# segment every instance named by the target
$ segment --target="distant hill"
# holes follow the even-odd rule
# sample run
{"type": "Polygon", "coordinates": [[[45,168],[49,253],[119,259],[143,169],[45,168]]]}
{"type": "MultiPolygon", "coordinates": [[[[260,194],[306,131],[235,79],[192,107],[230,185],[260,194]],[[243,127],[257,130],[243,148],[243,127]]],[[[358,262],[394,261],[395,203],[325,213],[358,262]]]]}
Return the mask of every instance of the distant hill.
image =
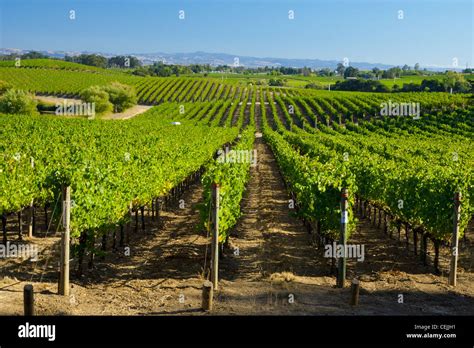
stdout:
{"type": "MultiPolygon", "coordinates": [[[[98,71],[105,72],[106,70],[98,67],[90,66],[71,62],[67,62],[62,60],[56,59],[22,59],[21,63],[21,67],[30,68],[44,68],[64,70],[90,71],[96,72],[98,71]]],[[[0,61],[0,67],[15,67],[15,61],[11,60],[4,61],[0,61]]]]}
{"type": "MultiPolygon", "coordinates": [[[[213,66],[222,65],[234,65],[237,59],[239,65],[253,68],[257,67],[274,66],[279,67],[279,66],[300,68],[304,67],[317,68],[328,68],[335,69],[339,61],[333,60],[307,59],[295,59],[281,58],[263,57],[263,58],[248,56],[239,56],[223,53],[192,52],[194,53],[172,53],[174,54],[163,53],[133,54],[143,61],[164,61],[171,64],[181,64],[185,65],[194,64],[209,64],[213,66]]],[[[371,69],[374,67],[385,69],[393,66],[377,63],[375,64],[363,62],[351,62],[352,66],[362,69],[371,69]]]]}
{"type": "MultiPolygon", "coordinates": [[[[237,57],[239,65],[252,68],[270,66],[275,66],[294,67],[299,68],[303,67],[318,68],[328,68],[335,69],[337,65],[340,61],[336,60],[304,59],[275,58],[269,57],[236,56],[231,54],[221,53],[194,52],[187,53],[131,53],[125,54],[137,57],[145,65],[160,61],[170,64],[190,65],[191,64],[208,64],[212,66],[223,65],[234,65],[237,57]]],[[[82,54],[99,54],[109,58],[120,54],[111,53],[84,51],[38,51],[50,57],[62,58],[66,55],[72,56],[82,54]]],[[[385,70],[394,66],[381,63],[357,62],[350,62],[351,66],[364,70],[370,70],[375,67],[385,70]]],[[[15,54],[23,54],[32,50],[28,50],[5,48],[0,48],[0,55],[15,54]]],[[[445,71],[446,67],[426,67],[430,70],[439,71],[445,71]]]]}

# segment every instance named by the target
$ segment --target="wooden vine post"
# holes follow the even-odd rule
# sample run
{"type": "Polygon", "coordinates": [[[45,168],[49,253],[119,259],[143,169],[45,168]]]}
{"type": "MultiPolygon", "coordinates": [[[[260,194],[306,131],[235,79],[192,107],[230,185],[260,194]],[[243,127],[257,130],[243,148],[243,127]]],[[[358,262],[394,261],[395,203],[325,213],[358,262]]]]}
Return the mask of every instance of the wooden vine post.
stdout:
{"type": "Polygon", "coordinates": [[[7,223],[7,218],[5,213],[3,213],[1,217],[2,221],[2,224],[3,240],[2,242],[5,246],[7,242],[7,227],[6,229],[7,223]]]}
{"type": "Polygon", "coordinates": [[[122,222],[120,225],[120,232],[119,247],[123,247],[124,245],[124,240],[125,236],[124,229],[124,225],[122,222]]]}
{"type": "Polygon", "coordinates": [[[160,197],[156,199],[155,208],[155,213],[157,221],[160,222],[160,212],[162,205],[162,200],[160,197]]]}
{"type": "Polygon", "coordinates": [[[125,244],[128,246],[130,243],[130,237],[132,226],[133,210],[133,206],[131,201],[129,204],[129,208],[128,212],[129,218],[126,224],[126,235],[125,244]]]}
{"type": "Polygon", "coordinates": [[[359,296],[360,284],[359,280],[355,279],[353,279],[351,285],[351,297],[350,304],[353,306],[357,306],[359,301],[359,296]]]}
{"type": "Polygon", "coordinates": [[[358,205],[359,215],[362,216],[363,206],[361,197],[359,195],[358,200],[358,205]]]}
{"type": "Polygon", "coordinates": [[[68,187],[63,188],[63,220],[64,232],[62,233],[61,244],[60,274],[59,287],[59,295],[69,296],[70,289],[69,278],[69,269],[70,249],[69,251],[70,243],[70,223],[71,201],[71,190],[70,186],[66,186],[68,187]]]}
{"type": "Polygon", "coordinates": [[[212,202],[211,203],[211,214],[212,224],[211,228],[212,238],[212,252],[211,259],[212,257],[211,272],[211,280],[214,290],[218,290],[218,270],[219,248],[219,184],[213,183],[211,187],[212,202]]]}
{"type": "MultiPolygon", "coordinates": [[[[35,220],[35,214],[34,199],[32,199],[30,203],[29,209],[28,222],[28,237],[31,238],[33,237],[35,220]]],[[[33,169],[35,165],[35,163],[32,157],[30,160],[31,166],[33,169]]]]}
{"type": "Polygon", "coordinates": [[[18,238],[20,241],[24,239],[22,237],[23,229],[23,225],[22,210],[21,210],[17,213],[18,221],[18,238]]]}
{"type": "MultiPolygon", "coordinates": [[[[143,206],[140,207],[141,216],[141,220],[142,232],[146,232],[145,223],[145,207],[143,206]]],[[[138,210],[137,213],[138,215],[138,210]]]]}
{"type": "Polygon", "coordinates": [[[33,237],[34,229],[34,202],[33,199],[30,203],[29,209],[28,220],[28,237],[31,238],[33,237]]]}
{"type": "Polygon", "coordinates": [[[139,213],[138,206],[135,210],[135,218],[134,233],[136,234],[138,233],[139,219],[139,213]]]}
{"type": "Polygon", "coordinates": [[[413,234],[414,250],[414,255],[417,255],[418,254],[417,250],[418,246],[418,233],[417,235],[418,230],[415,228],[413,228],[413,234]]]}
{"type": "Polygon", "coordinates": [[[338,268],[337,287],[341,288],[345,287],[344,286],[346,275],[346,261],[345,248],[347,237],[348,215],[348,192],[346,188],[343,188],[341,196],[341,229],[340,234],[339,245],[343,247],[344,252],[343,257],[338,258],[338,268]]]}
{"type": "Polygon", "coordinates": [[[454,225],[451,244],[451,255],[450,266],[449,281],[449,285],[456,286],[457,280],[457,270],[458,250],[459,230],[461,206],[461,193],[457,192],[454,197],[454,225]]]}
{"type": "Polygon", "coordinates": [[[213,305],[213,287],[212,282],[208,281],[205,281],[203,285],[202,294],[202,309],[205,311],[212,311],[213,305]]]}
{"type": "Polygon", "coordinates": [[[49,228],[48,213],[48,204],[47,202],[44,206],[44,217],[45,229],[47,232],[49,228]]]}
{"type": "Polygon", "coordinates": [[[152,221],[155,221],[155,206],[156,202],[155,198],[152,198],[151,203],[151,213],[152,221]]]}
{"type": "Polygon", "coordinates": [[[27,316],[33,316],[35,315],[34,304],[34,292],[33,285],[29,284],[28,284],[24,286],[24,292],[23,290],[24,298],[24,315],[27,316]]]}

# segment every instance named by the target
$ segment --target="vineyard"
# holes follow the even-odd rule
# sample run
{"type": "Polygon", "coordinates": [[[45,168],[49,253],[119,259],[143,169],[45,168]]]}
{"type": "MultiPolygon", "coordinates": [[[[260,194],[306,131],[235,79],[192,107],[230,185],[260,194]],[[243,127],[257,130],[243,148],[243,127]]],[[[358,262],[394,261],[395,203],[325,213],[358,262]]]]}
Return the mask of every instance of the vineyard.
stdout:
{"type": "Polygon", "coordinates": [[[74,63],[43,60],[25,60],[20,67],[14,67],[12,61],[0,61],[0,80],[6,81],[14,87],[20,88],[34,93],[67,96],[78,96],[82,89],[96,85],[104,85],[115,81],[134,86],[140,103],[152,105],[170,102],[186,102],[228,100],[251,100],[253,94],[262,93],[262,101],[266,102],[274,95],[288,97],[285,102],[293,103],[295,107],[308,112],[308,122],[316,118],[320,121],[326,121],[327,117],[346,118],[378,115],[380,111],[380,104],[384,102],[420,103],[420,108],[425,112],[452,109],[458,107],[465,108],[470,102],[470,95],[462,94],[451,95],[446,93],[375,93],[324,91],[317,91],[299,88],[260,87],[247,82],[234,79],[179,77],[162,78],[158,77],[141,77],[116,71],[86,66],[74,63]]]}
{"type": "MultiPolygon", "coordinates": [[[[23,115],[0,115],[0,209],[3,243],[52,239],[63,226],[62,194],[65,186],[71,189],[70,223],[73,267],[80,274],[72,281],[81,285],[84,298],[88,295],[82,277],[99,280],[99,274],[82,269],[87,258],[91,270],[94,264],[122,264],[123,248],[140,249],[140,262],[150,262],[159,269],[170,262],[180,271],[200,273],[199,281],[209,278],[207,249],[215,223],[211,218],[214,207],[212,197],[215,184],[219,185],[218,238],[221,247],[223,286],[232,289],[231,279],[239,279],[239,270],[271,260],[271,264],[262,266],[265,279],[293,271],[297,277],[324,276],[318,287],[326,285],[334,278],[335,258],[323,259],[323,247],[339,240],[342,213],[348,243],[377,243],[369,253],[375,259],[381,254],[387,263],[400,257],[439,281],[447,276],[447,262],[451,256],[455,195],[462,197],[458,223],[461,255],[460,296],[472,296],[472,217],[474,213],[474,108],[471,95],[440,93],[376,93],[321,91],[300,88],[261,86],[213,77],[145,77],[63,62],[31,60],[16,68],[12,62],[0,62],[0,79],[17,88],[44,95],[77,97],[84,88],[117,81],[134,87],[140,104],[153,105],[150,110],[129,120],[122,121],[23,115]],[[382,115],[383,104],[417,106],[407,115],[382,115]],[[166,254],[168,244],[174,245],[181,236],[183,241],[178,254],[166,254]],[[341,194],[347,188],[347,216],[341,208],[341,194]],[[267,228],[280,230],[281,236],[262,237],[267,228]],[[395,254],[378,249],[390,245],[395,254]],[[288,257],[292,252],[298,253],[299,262],[288,257]],[[400,248],[415,253],[400,255],[400,248]],[[258,260],[250,261],[250,255],[260,255],[258,260]],[[423,267],[419,265],[418,254],[422,255],[423,267]],[[390,238],[398,231],[398,242],[390,238]]],[[[357,278],[376,272],[370,265],[358,266],[349,263],[350,274],[357,278]]],[[[446,307],[454,304],[456,310],[464,306],[455,293],[450,295],[446,307]]],[[[156,273],[156,279],[179,277],[176,272],[156,273]]],[[[24,280],[36,274],[23,264],[24,280]]],[[[301,291],[313,284],[306,280],[292,291],[301,291]]],[[[57,257],[57,251],[46,257],[49,246],[44,249],[44,258],[57,257]]],[[[247,279],[236,287],[248,286],[247,279]]]]}

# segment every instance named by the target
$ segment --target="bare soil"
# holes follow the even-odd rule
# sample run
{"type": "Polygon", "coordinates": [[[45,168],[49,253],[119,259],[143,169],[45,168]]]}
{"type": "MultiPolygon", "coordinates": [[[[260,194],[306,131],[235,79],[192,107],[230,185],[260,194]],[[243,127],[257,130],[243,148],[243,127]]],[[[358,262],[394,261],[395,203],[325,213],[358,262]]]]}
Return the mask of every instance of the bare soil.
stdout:
{"type": "MultiPolygon", "coordinates": [[[[225,315],[353,315],[357,314],[402,315],[408,314],[417,315],[438,314],[449,315],[474,314],[474,276],[472,268],[472,246],[463,248],[457,288],[448,287],[446,274],[434,275],[431,266],[424,266],[403,243],[390,238],[365,219],[358,223],[357,231],[351,238],[351,243],[365,245],[365,262],[349,260],[346,287],[341,289],[335,287],[335,277],[330,271],[330,260],[324,257],[323,247],[318,249],[310,235],[289,206],[289,198],[271,151],[261,138],[256,138],[258,165],[251,168],[251,178],[242,203],[242,217],[232,233],[229,245],[224,251],[220,264],[220,280],[212,314],[225,315]],[[360,302],[358,307],[349,306],[350,281],[354,276],[361,280],[360,302]]],[[[207,233],[198,227],[199,215],[197,204],[201,201],[202,187],[196,183],[175,203],[161,213],[159,221],[146,215],[146,229],[130,235],[130,256],[126,256],[124,247],[111,252],[111,242],[109,238],[107,255],[103,261],[97,256],[94,268],[79,277],[72,273],[71,297],[57,296],[58,234],[53,233],[25,241],[39,245],[42,252],[38,262],[6,258],[0,261],[0,315],[22,315],[23,286],[28,283],[34,284],[37,314],[49,315],[209,315],[201,310],[201,288],[205,278],[202,273],[209,265],[205,256],[209,254],[207,233]]]]}
{"type": "MultiPolygon", "coordinates": [[[[101,119],[111,119],[115,120],[122,119],[129,119],[143,113],[153,107],[152,106],[144,105],[136,105],[120,113],[114,113],[112,112],[101,115],[101,119]]],[[[37,100],[49,103],[59,103],[61,104],[65,102],[69,103],[80,104],[83,102],[79,99],[70,98],[66,98],[51,96],[34,96],[37,100]]]]}
{"type": "Polygon", "coordinates": [[[35,95],[35,99],[36,99],[43,102],[50,103],[59,103],[61,104],[65,102],[71,103],[78,104],[82,103],[82,100],[74,98],[68,98],[52,96],[47,96],[35,95]]]}
{"type": "Polygon", "coordinates": [[[138,115],[143,113],[151,108],[152,108],[152,106],[144,105],[136,105],[120,113],[110,113],[106,114],[101,117],[103,119],[111,119],[116,120],[121,119],[123,120],[132,118],[138,115]]]}

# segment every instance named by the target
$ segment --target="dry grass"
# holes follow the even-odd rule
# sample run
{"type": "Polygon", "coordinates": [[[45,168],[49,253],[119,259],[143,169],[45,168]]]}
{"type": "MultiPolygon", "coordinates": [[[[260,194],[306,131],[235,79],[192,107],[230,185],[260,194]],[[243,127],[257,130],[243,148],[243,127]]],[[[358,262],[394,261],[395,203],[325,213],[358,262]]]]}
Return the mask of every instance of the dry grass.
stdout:
{"type": "Polygon", "coordinates": [[[295,280],[296,278],[294,274],[290,272],[282,272],[280,273],[275,273],[271,274],[270,279],[270,281],[277,283],[290,282],[295,280]]]}

